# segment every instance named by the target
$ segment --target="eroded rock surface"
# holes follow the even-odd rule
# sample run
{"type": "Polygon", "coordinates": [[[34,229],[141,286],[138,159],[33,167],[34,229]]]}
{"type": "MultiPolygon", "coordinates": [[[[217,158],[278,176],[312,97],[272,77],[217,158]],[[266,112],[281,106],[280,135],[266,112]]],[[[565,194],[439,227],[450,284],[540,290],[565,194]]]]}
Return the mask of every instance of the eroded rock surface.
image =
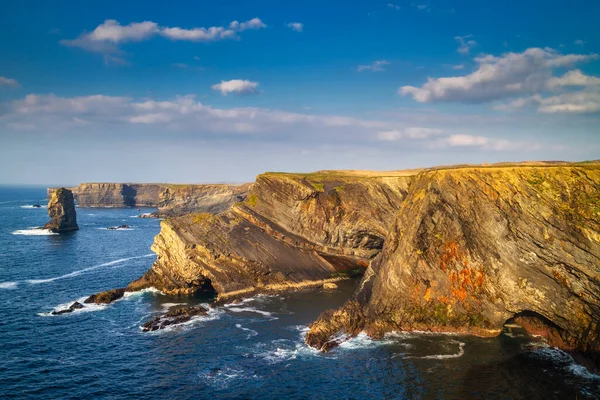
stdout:
{"type": "Polygon", "coordinates": [[[144,332],[160,330],[169,326],[181,324],[189,321],[196,316],[205,316],[208,314],[208,310],[200,305],[195,307],[183,307],[170,311],[147,322],[142,325],[142,329],[144,332]]]}
{"type": "MultiPolygon", "coordinates": [[[[236,202],[244,200],[252,184],[233,185],[219,184],[146,184],[124,183],[83,183],[72,189],[80,207],[156,207],[160,210],[150,216],[155,217],[169,217],[182,215],[193,212],[205,212],[216,213],[224,211],[236,202]]],[[[49,199],[57,189],[48,188],[49,199]]]]}
{"type": "Polygon", "coordinates": [[[49,229],[55,232],[60,233],[78,230],[79,228],[76,221],[76,214],[74,200],[72,192],[68,189],[64,188],[60,188],[53,192],[53,193],[48,204],[48,214],[51,219],[44,227],[45,229],[49,229]]]}
{"type": "Polygon", "coordinates": [[[125,293],[126,289],[124,288],[119,288],[117,289],[113,289],[102,292],[90,296],[83,302],[85,303],[108,304],[123,297],[125,293]]]}
{"type": "Polygon", "coordinates": [[[444,169],[422,172],[411,186],[391,228],[381,254],[371,263],[353,299],[339,310],[326,312],[313,323],[307,337],[307,343],[326,351],[348,336],[352,336],[363,330],[376,338],[389,331],[408,330],[451,331],[485,336],[498,334],[506,320],[517,316],[526,328],[547,332],[557,346],[592,353],[600,351],[600,163],[563,166],[518,166],[444,169]]]}
{"type": "Polygon", "coordinates": [[[259,176],[246,200],[219,214],[196,213],[166,220],[161,223],[161,233],[156,237],[152,248],[159,256],[153,268],[139,280],[129,285],[128,291],[153,286],[167,293],[194,293],[208,285],[218,292],[220,299],[261,291],[277,291],[308,286],[321,286],[325,283],[342,279],[365,268],[369,260],[380,251],[390,225],[406,194],[414,172],[377,173],[346,171],[325,171],[311,174],[291,174],[267,173],[259,176]]]}

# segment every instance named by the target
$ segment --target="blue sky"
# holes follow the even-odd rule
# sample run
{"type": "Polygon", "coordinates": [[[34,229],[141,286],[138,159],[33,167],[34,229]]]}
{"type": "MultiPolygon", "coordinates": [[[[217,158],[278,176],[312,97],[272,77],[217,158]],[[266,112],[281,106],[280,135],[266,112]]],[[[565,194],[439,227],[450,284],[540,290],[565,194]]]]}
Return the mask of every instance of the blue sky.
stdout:
{"type": "Polygon", "coordinates": [[[63,184],[91,181],[241,182],[267,170],[370,169],[388,170],[456,163],[540,159],[578,160],[600,158],[600,32],[597,27],[600,3],[588,1],[515,1],[485,2],[468,0],[394,1],[175,1],[96,1],[4,1],[0,22],[0,183],[63,184]]]}

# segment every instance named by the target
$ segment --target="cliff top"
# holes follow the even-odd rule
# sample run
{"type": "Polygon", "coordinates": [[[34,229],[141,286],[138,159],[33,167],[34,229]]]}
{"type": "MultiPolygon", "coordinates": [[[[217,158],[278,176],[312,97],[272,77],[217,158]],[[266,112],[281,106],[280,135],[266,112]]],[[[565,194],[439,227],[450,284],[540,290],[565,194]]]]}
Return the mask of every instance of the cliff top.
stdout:
{"type": "Polygon", "coordinates": [[[461,164],[437,166],[433,167],[401,170],[384,171],[364,170],[322,170],[304,173],[280,172],[266,172],[258,176],[283,176],[295,179],[320,180],[333,180],[337,179],[403,177],[413,176],[426,171],[434,171],[460,169],[482,169],[532,167],[553,167],[576,166],[595,168],[600,168],[600,160],[591,160],[589,161],[574,162],[560,161],[533,161],[511,162],[488,163],[478,164],[461,164]]]}

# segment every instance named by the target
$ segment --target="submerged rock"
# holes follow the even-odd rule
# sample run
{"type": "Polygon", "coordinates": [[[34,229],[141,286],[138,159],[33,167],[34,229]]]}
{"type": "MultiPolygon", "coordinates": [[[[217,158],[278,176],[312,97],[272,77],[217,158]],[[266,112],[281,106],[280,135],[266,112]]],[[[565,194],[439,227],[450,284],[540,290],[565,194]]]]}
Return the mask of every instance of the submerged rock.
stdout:
{"type": "Polygon", "coordinates": [[[87,298],[84,303],[108,304],[114,301],[123,297],[126,290],[125,288],[120,288],[116,289],[109,290],[92,295],[87,298]]]}
{"type": "Polygon", "coordinates": [[[114,230],[129,229],[130,227],[131,226],[124,224],[126,225],[114,226],[106,228],[109,230],[114,230]]]}
{"type": "Polygon", "coordinates": [[[74,302],[73,304],[66,309],[62,310],[54,311],[52,311],[51,315],[59,315],[67,313],[70,313],[77,309],[81,309],[85,307],[80,303],[78,302],[74,302]]]}
{"type": "Polygon", "coordinates": [[[60,233],[77,230],[79,229],[76,220],[76,214],[74,200],[72,192],[68,189],[60,188],[53,192],[52,196],[48,204],[48,214],[52,220],[44,226],[45,229],[49,229],[54,232],[60,233]]]}
{"type": "Polygon", "coordinates": [[[568,166],[517,166],[478,168],[451,168],[424,172],[415,180],[391,228],[382,251],[371,264],[352,300],[340,309],[324,313],[311,326],[306,338],[309,345],[326,350],[342,335],[352,336],[363,330],[377,338],[390,331],[414,330],[456,332],[487,336],[499,334],[505,322],[513,317],[527,329],[547,337],[553,346],[597,354],[600,350],[600,165],[591,163],[568,166]]]}
{"type": "Polygon", "coordinates": [[[168,326],[180,324],[189,321],[195,316],[204,316],[208,314],[208,310],[202,306],[190,307],[183,307],[170,311],[163,315],[155,318],[143,324],[142,329],[144,332],[153,331],[166,328],[168,326]]]}
{"type": "Polygon", "coordinates": [[[334,290],[338,289],[338,285],[334,283],[330,282],[328,282],[323,284],[323,289],[328,290],[334,290]]]}

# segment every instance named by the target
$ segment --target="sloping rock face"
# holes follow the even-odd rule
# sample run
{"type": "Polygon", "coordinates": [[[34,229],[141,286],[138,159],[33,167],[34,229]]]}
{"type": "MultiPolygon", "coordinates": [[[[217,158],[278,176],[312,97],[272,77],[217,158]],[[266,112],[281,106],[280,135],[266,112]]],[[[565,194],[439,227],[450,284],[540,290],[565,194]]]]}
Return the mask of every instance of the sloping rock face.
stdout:
{"type": "Polygon", "coordinates": [[[128,290],[136,290],[146,287],[153,286],[168,293],[194,293],[211,285],[222,299],[258,291],[275,291],[297,287],[317,285],[341,279],[366,267],[368,260],[380,251],[387,232],[413,178],[411,173],[404,173],[332,172],[326,171],[312,174],[289,174],[267,173],[259,176],[245,202],[236,204],[229,210],[217,215],[197,213],[162,221],[160,234],[156,237],[152,248],[159,256],[151,270],[140,279],[129,285],[128,290]]]}
{"type": "Polygon", "coordinates": [[[79,229],[76,220],[76,214],[74,200],[72,192],[68,189],[64,188],[58,188],[53,194],[48,204],[48,214],[51,219],[44,227],[58,233],[60,233],[77,230],[79,229]]]}
{"type": "Polygon", "coordinates": [[[340,309],[327,311],[312,325],[306,339],[310,345],[325,350],[335,346],[341,338],[358,334],[362,329],[375,338],[389,331],[408,330],[449,331],[487,336],[498,334],[506,321],[511,318],[537,333],[546,333],[552,345],[597,354],[600,350],[600,164],[546,167],[462,168],[422,172],[412,185],[391,229],[381,253],[370,265],[353,299],[340,309]]]}
{"type": "MultiPolygon", "coordinates": [[[[158,212],[153,213],[152,217],[168,217],[182,215],[193,212],[204,212],[217,213],[228,209],[233,203],[244,200],[250,190],[251,184],[236,185],[214,184],[184,185],[170,184],[136,184],[114,183],[84,183],[72,189],[80,207],[155,207],[159,208],[158,212]]],[[[48,188],[48,197],[50,198],[56,189],[48,188]]]]}

